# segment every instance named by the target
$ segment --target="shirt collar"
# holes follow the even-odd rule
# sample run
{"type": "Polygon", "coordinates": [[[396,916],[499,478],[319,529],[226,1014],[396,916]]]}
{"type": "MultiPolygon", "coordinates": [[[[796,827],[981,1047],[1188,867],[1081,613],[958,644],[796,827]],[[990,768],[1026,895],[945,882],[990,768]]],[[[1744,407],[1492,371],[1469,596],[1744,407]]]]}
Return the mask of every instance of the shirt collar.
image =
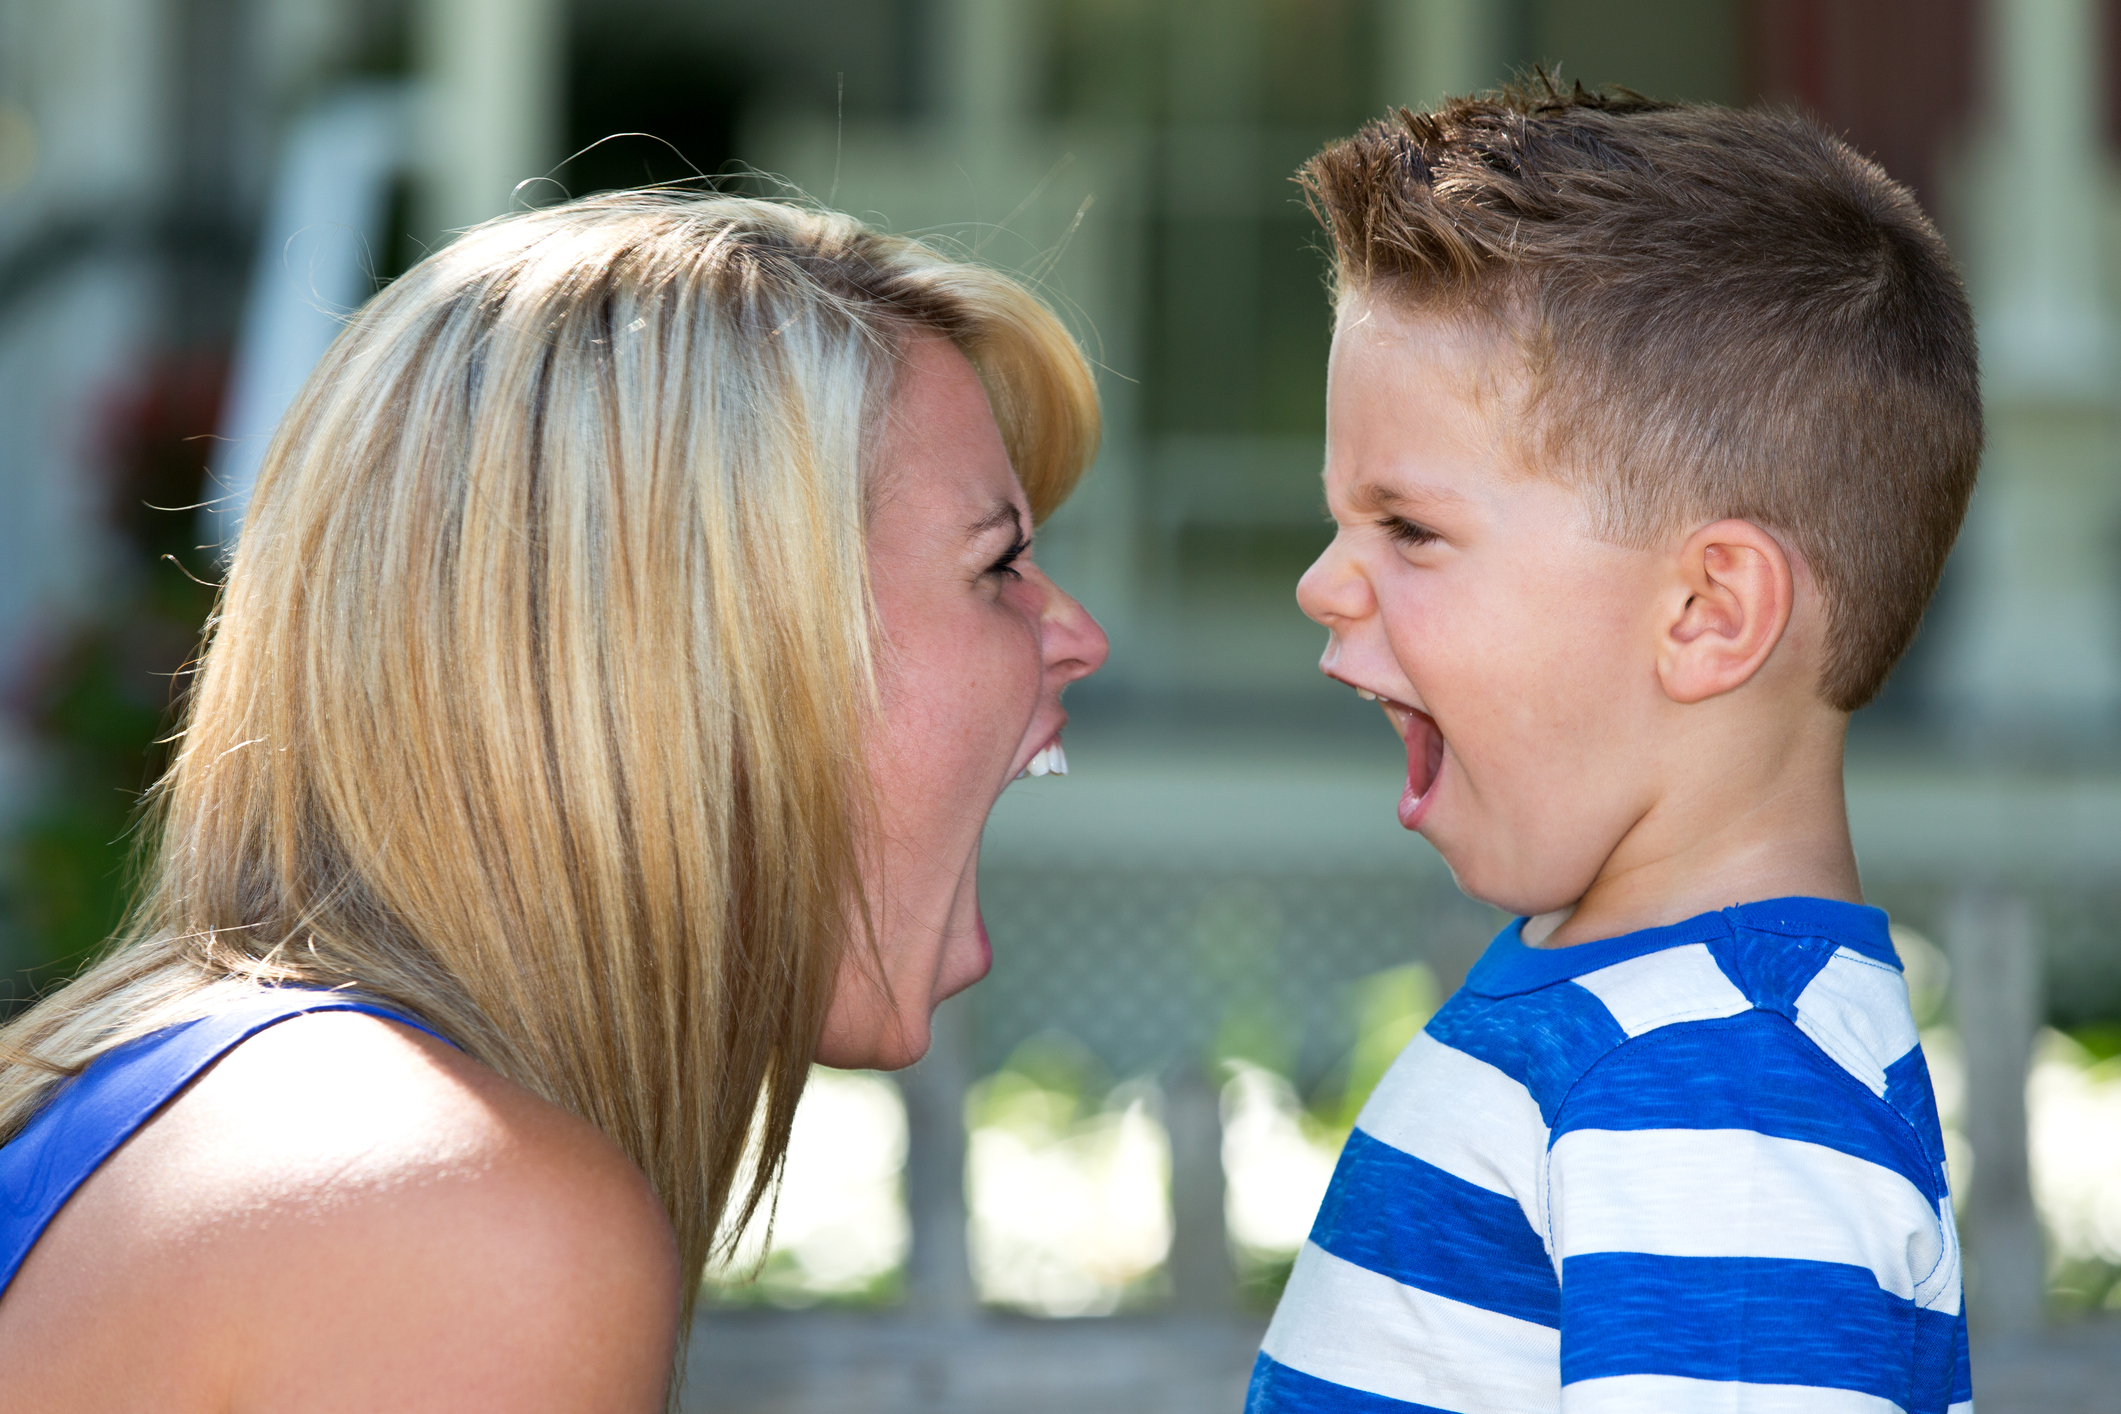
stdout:
{"type": "Polygon", "coordinates": [[[1897,968],[1900,964],[1890,940],[1887,914],[1873,907],[1810,897],[1792,897],[1740,904],[1673,924],[1558,948],[1536,948],[1522,941],[1523,917],[1503,928],[1468,974],[1465,987],[1478,995],[1500,997],[1526,993],[1627,960],[1675,947],[1736,936],[1742,931],[1830,941],[1897,968]]]}

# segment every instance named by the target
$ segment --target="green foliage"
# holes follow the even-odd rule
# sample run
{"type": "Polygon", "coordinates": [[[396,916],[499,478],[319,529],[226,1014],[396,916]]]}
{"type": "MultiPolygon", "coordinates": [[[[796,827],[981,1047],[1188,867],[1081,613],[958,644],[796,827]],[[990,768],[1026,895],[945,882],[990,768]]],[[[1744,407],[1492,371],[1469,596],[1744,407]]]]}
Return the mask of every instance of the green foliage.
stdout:
{"type": "Polygon", "coordinates": [[[1912,1013],[1919,1029],[1949,1024],[1951,1012],[1950,983],[1951,968],[1943,952],[1924,935],[1908,925],[1896,922],[1891,925],[1891,940],[1902,962],[1912,1013]]]}
{"type": "Polygon", "coordinates": [[[17,825],[5,897],[22,969],[34,969],[30,984],[40,990],[68,976],[119,925],[131,891],[129,826],[141,791],[162,764],[156,741],[165,717],[150,695],[155,680],[124,635],[99,626],[85,632],[58,666],[37,723],[49,783],[17,825]]]}
{"type": "Polygon", "coordinates": [[[1239,1248],[1234,1255],[1237,1272],[1240,1304],[1247,1309],[1270,1314],[1278,1304],[1293,1269],[1296,1253],[1264,1253],[1239,1248]]]}
{"type": "Polygon", "coordinates": [[[1439,985],[1428,966],[1416,963],[1385,970],[1363,979],[1351,986],[1350,1007],[1355,1023],[1356,1042],[1334,1077],[1313,1099],[1308,1113],[1324,1133],[1344,1141],[1361,1109],[1400,1052],[1410,1043],[1440,1004],[1439,985]]]}
{"type": "Polygon", "coordinates": [[[2121,1311],[2121,1265],[2095,1257],[2064,1261],[2050,1276],[2048,1287],[2048,1302],[2056,1315],[2067,1317],[2102,1312],[2121,1311]]]}
{"type": "Polygon", "coordinates": [[[2110,1061],[2121,1054],[2121,1021],[2103,1021],[2066,1028],[2065,1033],[2086,1051],[2094,1062],[2110,1061]]]}
{"type": "MultiPolygon", "coordinates": [[[[1348,989],[1347,1009],[1354,1040],[1343,1060],[1296,1117],[1304,1139],[1318,1150],[1334,1153],[1344,1144],[1361,1110],[1384,1075],[1440,1004],[1440,988],[1431,969],[1415,962],[1388,969],[1359,980],[1348,989]]],[[[1295,1258],[1295,1251],[1261,1250],[1234,1242],[1232,1250],[1242,1301],[1253,1310],[1271,1311],[1287,1281],[1295,1258]]],[[[1273,1067],[1232,1051],[1232,1059],[1273,1067]]]]}
{"type": "Polygon", "coordinates": [[[973,1086],[966,1100],[967,1129],[998,1128],[1009,1130],[1031,1139],[1051,1141],[1071,1133],[1100,1110],[1113,1087],[1111,1078],[1093,1055],[1071,1037],[1048,1031],[1026,1041],[1013,1052],[1002,1069],[973,1086]]]}
{"type": "Polygon", "coordinates": [[[783,1249],[770,1252],[754,1279],[742,1282],[706,1277],[701,1285],[701,1301],[705,1305],[726,1309],[811,1309],[874,1309],[896,1305],[904,1296],[904,1267],[893,1267],[858,1287],[820,1289],[794,1253],[783,1249]]]}
{"type": "MultiPolygon", "coordinates": [[[[1131,1112],[1156,1105],[1155,1086],[1140,1077],[1115,1083],[1106,1066],[1070,1036],[1049,1031],[1020,1044],[1001,1069],[972,1086],[964,1109],[972,1147],[968,1179],[977,1247],[985,1184],[997,1183],[999,1170],[982,1167],[982,1134],[1014,1140],[1008,1147],[1059,1158],[1095,1185],[1109,1182],[1131,1112]]],[[[1142,1262],[1142,1252],[1126,1258],[1074,1249],[1066,1256],[1105,1291],[1086,1307],[1071,1301],[1049,1306],[1032,1285],[1004,1275],[1000,1291],[988,1286],[982,1297],[1000,1309],[1047,1315],[1109,1314],[1153,1307],[1169,1297],[1170,1281],[1162,1267],[1142,1262]]],[[[1020,1228],[1009,1242],[1017,1256],[987,1259],[989,1276],[1026,1258],[1020,1228]]],[[[1057,1254],[1028,1257],[1033,1267],[1057,1254]]]]}
{"type": "Polygon", "coordinates": [[[1236,883],[1207,897],[1195,915],[1189,940],[1191,968],[1209,994],[1219,999],[1221,1017],[1204,1062],[1210,1075],[1230,1061],[1243,1061],[1284,1075],[1293,1067],[1301,1037],[1299,1027],[1279,995],[1279,978],[1285,921],[1270,891],[1255,884],[1236,883]]]}
{"type": "Polygon", "coordinates": [[[100,600],[89,615],[56,629],[27,685],[21,709],[35,755],[32,798],[20,807],[0,848],[0,1015],[60,985],[86,962],[119,925],[133,894],[132,828],[141,794],[165,767],[175,694],[213,602],[213,590],[180,566],[206,564],[196,545],[196,504],[219,393],[220,364],[212,358],[174,361],[151,370],[136,395],[113,408],[111,536],[116,555],[100,600]]]}

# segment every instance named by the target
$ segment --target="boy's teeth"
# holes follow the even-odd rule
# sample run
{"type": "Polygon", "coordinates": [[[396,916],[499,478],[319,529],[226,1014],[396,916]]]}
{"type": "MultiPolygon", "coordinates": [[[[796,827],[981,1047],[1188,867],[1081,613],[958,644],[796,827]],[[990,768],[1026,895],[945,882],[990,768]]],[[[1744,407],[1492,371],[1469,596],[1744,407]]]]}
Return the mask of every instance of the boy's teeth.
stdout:
{"type": "Polygon", "coordinates": [[[1360,699],[1366,701],[1379,701],[1379,695],[1368,690],[1358,687],[1355,690],[1360,699]]]}

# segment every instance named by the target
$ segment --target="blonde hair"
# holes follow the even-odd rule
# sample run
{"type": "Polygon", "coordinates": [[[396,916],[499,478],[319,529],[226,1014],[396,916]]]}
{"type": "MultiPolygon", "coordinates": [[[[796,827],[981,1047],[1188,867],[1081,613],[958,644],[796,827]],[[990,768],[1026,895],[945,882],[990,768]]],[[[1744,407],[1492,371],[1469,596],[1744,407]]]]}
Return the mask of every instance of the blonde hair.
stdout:
{"type": "Polygon", "coordinates": [[[600,1127],[645,1171],[669,1213],[689,1273],[747,1222],[771,1188],[844,951],[861,937],[857,844],[866,790],[860,732],[873,691],[865,478],[905,339],[928,332],[954,340],[978,369],[1027,498],[1041,519],[1071,491],[1098,439],[1094,386],[1080,352],[1053,314],[1012,280],[822,210],[726,196],[628,192],[510,216],[472,230],[380,293],[337,339],[274,436],[212,624],[173,765],[153,793],[142,898],[107,957],[0,1033],[0,1141],[18,1131],[61,1081],[113,1046],[272,983],[354,988],[416,1014],[487,1065],[600,1127]],[[747,1135],[759,1159],[743,1179],[747,1135]]]}

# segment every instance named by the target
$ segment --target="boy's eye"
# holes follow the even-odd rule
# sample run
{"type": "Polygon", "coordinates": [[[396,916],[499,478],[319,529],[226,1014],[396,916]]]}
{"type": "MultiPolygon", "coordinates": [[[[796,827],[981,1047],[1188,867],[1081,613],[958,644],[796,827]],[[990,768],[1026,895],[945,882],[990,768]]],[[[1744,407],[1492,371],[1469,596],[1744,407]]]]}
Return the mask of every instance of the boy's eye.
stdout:
{"type": "Polygon", "coordinates": [[[1011,579],[1022,579],[1021,571],[1015,568],[1016,562],[1030,551],[1030,541],[1019,535],[987,570],[986,574],[1011,579]]]}
{"type": "Polygon", "coordinates": [[[1379,525],[1395,543],[1405,546],[1421,546],[1437,541],[1440,537],[1436,532],[1425,526],[1397,516],[1387,516],[1380,519],[1379,525]]]}

